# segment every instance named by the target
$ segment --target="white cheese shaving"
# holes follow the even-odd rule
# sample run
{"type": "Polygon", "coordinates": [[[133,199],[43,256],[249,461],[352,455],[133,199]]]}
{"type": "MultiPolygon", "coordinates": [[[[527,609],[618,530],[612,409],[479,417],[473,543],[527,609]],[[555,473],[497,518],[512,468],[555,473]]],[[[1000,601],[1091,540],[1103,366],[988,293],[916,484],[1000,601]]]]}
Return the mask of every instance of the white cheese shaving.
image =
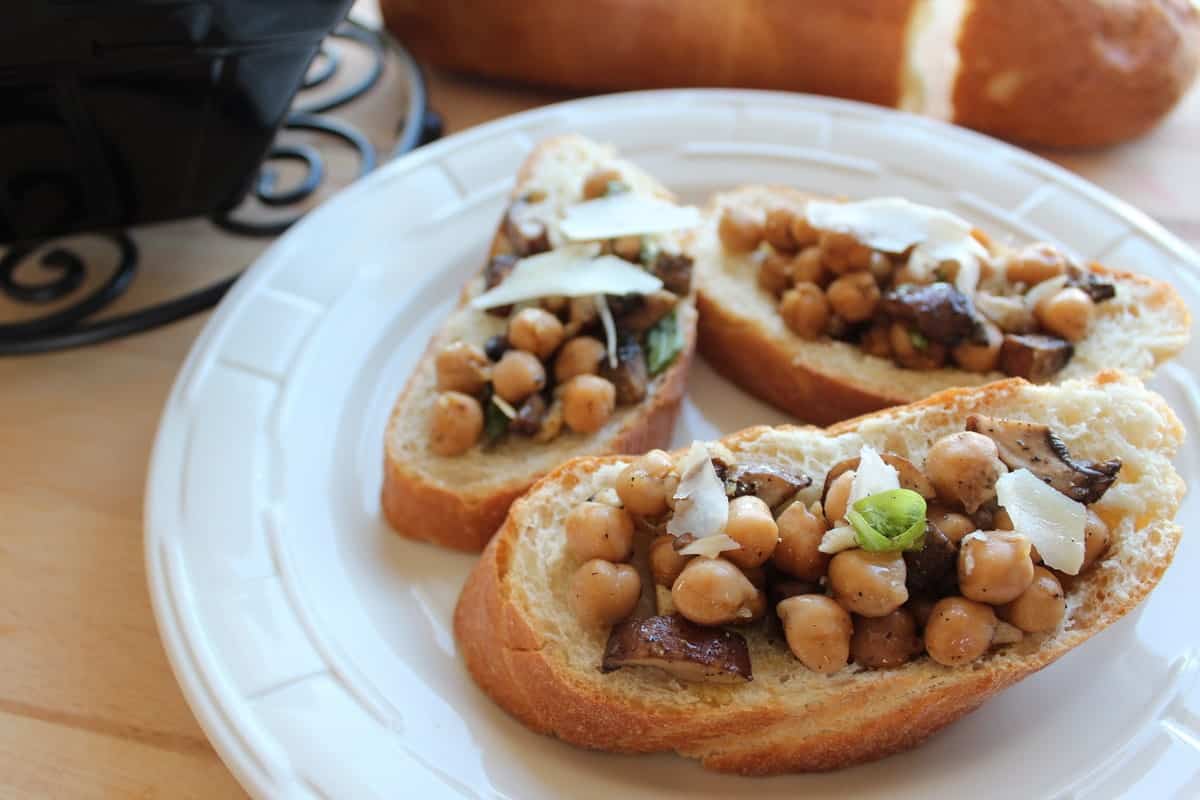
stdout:
{"type": "Polygon", "coordinates": [[[832,554],[858,546],[857,539],[854,529],[848,525],[843,525],[832,528],[824,534],[818,546],[818,550],[823,553],[832,554]]]}
{"type": "Polygon", "coordinates": [[[717,535],[699,538],[679,551],[681,555],[689,556],[694,555],[711,558],[717,558],[721,552],[740,549],[741,545],[724,533],[717,535]]]}
{"type": "Polygon", "coordinates": [[[957,288],[969,296],[975,290],[980,274],[980,261],[989,257],[986,248],[971,235],[972,227],[967,221],[947,211],[918,204],[896,197],[885,197],[850,203],[813,202],[808,205],[806,215],[813,228],[849,234],[871,248],[893,254],[902,253],[912,248],[908,263],[909,270],[918,278],[926,278],[945,261],[959,264],[957,288]]]}
{"type": "Polygon", "coordinates": [[[695,442],[679,465],[681,477],[674,495],[675,505],[673,514],[667,525],[667,532],[676,537],[690,534],[698,539],[713,538],[723,535],[728,518],[729,505],[724,488],[713,467],[707,447],[701,442],[695,442]]]}
{"type": "Polygon", "coordinates": [[[519,260],[511,273],[501,284],[473,299],[470,304],[472,308],[485,309],[551,296],[577,297],[604,294],[650,294],[662,288],[662,281],[635,265],[613,255],[597,255],[600,246],[592,244],[565,246],[519,260]]]}
{"type": "Polygon", "coordinates": [[[633,235],[659,233],[696,227],[701,223],[701,214],[697,208],[690,206],[679,206],[658,198],[625,191],[570,206],[558,227],[567,240],[584,241],[607,239],[633,235]]]}
{"type": "Polygon", "coordinates": [[[1078,574],[1083,562],[1085,547],[1086,507],[1043,482],[1027,469],[1020,469],[1002,476],[996,483],[997,501],[1008,513],[1012,521],[1014,530],[1028,538],[1041,556],[1045,565],[1071,575],[1078,574]]]}
{"type": "Polygon", "coordinates": [[[610,487],[602,490],[593,496],[592,501],[617,508],[621,508],[623,504],[618,494],[615,489],[610,487]]]}
{"type": "Polygon", "coordinates": [[[897,470],[885,462],[873,447],[864,444],[861,449],[859,465],[856,469],[847,502],[847,511],[860,500],[878,493],[900,488],[900,483],[897,470]]]}
{"type": "Polygon", "coordinates": [[[511,404],[510,404],[501,397],[499,395],[493,394],[491,398],[493,403],[504,415],[510,419],[514,419],[518,413],[511,404]]]}
{"type": "Polygon", "coordinates": [[[602,323],[605,334],[608,361],[610,369],[616,369],[618,365],[617,346],[617,337],[615,321],[604,295],[596,295],[594,299],[595,306],[602,323]]]}
{"type": "Polygon", "coordinates": [[[1035,311],[1038,305],[1044,300],[1054,295],[1066,286],[1069,278],[1065,275],[1059,275],[1036,284],[1024,294],[1024,305],[1031,312],[1035,311]]]}

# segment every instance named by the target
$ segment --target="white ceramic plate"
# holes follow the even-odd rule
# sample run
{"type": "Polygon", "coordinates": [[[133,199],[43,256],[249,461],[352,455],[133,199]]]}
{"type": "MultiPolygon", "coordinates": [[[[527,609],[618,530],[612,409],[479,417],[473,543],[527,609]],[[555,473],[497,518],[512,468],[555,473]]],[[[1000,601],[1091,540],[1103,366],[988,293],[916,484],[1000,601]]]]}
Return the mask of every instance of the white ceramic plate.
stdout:
{"type": "MultiPolygon", "coordinates": [[[[1015,241],[1045,237],[1087,256],[1170,279],[1200,309],[1200,259],[1145,216],[1053,165],[979,135],[879,108],[825,99],[759,92],[683,91],[617,95],[554,106],[484,125],[388,165],[311,214],[270,249],[228,295],[192,349],[166,405],[147,485],[146,550],[152,595],[163,639],[186,697],[218,751],[248,790],[259,797],[553,797],[642,798],[804,797],[971,798],[1200,797],[1200,693],[1197,689],[1200,542],[1188,536],[1154,597],[1130,617],[908,754],[833,774],[755,780],[716,775],[675,756],[623,757],[582,751],[523,729],[477,691],[457,658],[450,627],[453,604],[473,558],[402,540],[388,531],[379,512],[383,428],[390,404],[464,279],[479,266],[517,165],[542,136],[574,130],[610,142],[691,201],[739,182],[775,182],[849,196],[895,194],[949,208],[1015,241]]],[[[700,362],[675,437],[681,443],[783,418],[725,383],[700,362]]],[[[1195,344],[1155,380],[1195,437],[1200,426],[1199,347],[1195,344]]],[[[1200,472],[1195,446],[1180,458],[1181,472],[1194,481],[1200,472]]],[[[1200,518],[1194,497],[1180,513],[1186,525],[1200,518]]]]}

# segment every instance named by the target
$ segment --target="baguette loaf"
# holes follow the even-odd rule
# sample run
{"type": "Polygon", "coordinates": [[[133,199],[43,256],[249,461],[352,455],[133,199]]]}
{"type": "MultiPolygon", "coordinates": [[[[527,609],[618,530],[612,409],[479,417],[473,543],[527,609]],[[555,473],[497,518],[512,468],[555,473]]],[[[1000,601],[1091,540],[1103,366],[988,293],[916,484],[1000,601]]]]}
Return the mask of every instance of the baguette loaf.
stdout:
{"type": "MultiPolygon", "coordinates": [[[[691,297],[682,298],[676,313],[685,344],[673,363],[649,383],[647,397],[638,404],[619,407],[601,430],[589,435],[565,431],[552,441],[543,443],[510,436],[490,449],[475,448],[459,456],[439,456],[429,449],[429,430],[436,389],[435,356],[444,345],[459,339],[482,347],[488,338],[505,330],[506,320],[469,307],[466,303],[484,290],[484,278],[476,276],[464,287],[459,306],[432,339],[394,407],[385,436],[385,460],[382,505],[387,521],[401,535],[467,551],[479,551],[500,525],[510,503],[542,475],[572,456],[642,452],[668,443],[684,390],[687,371],[695,345],[696,312],[691,297]]],[[[669,194],[658,182],[631,163],[618,159],[613,150],[578,136],[561,136],[544,141],[533,151],[518,173],[513,198],[535,189],[544,192],[559,213],[580,199],[583,180],[597,168],[616,169],[632,192],[670,198],[669,194]]]]}
{"type": "Polygon", "coordinates": [[[808,0],[598,0],[582,5],[540,0],[448,0],[436,4],[414,0],[383,0],[381,6],[387,26],[419,57],[439,65],[480,74],[584,90],[608,90],[684,86],[730,86],[812,92],[905,108],[1029,144],[1075,147],[1110,144],[1143,133],[1172,109],[1194,80],[1200,55],[1200,14],[1189,0],[808,0]]]}
{"type": "Polygon", "coordinates": [[[585,747],[622,752],[676,751],[716,770],[752,774],[836,769],[910,748],[1008,686],[1046,666],[1128,612],[1149,593],[1169,565],[1182,531],[1172,520],[1186,488],[1170,464],[1185,432],[1165,402],[1134,379],[1107,371],[1090,380],[1038,387],[1015,378],[981,388],[949,390],[916,404],[889,409],[823,430],[810,427],[751,428],[722,440],[737,457],[820,478],[831,465],[857,454],[864,442],[921,463],[932,441],[961,429],[968,413],[1047,422],[1067,443],[1072,453],[1084,458],[1120,458],[1125,463],[1119,479],[1093,508],[1110,524],[1113,540],[1107,555],[1069,587],[1065,620],[1054,630],[989,653],[969,667],[947,668],[923,657],[891,670],[867,670],[851,665],[829,676],[809,671],[778,640],[769,642],[761,627],[743,627],[753,665],[753,681],[736,685],[684,683],[652,668],[628,668],[603,675],[598,669],[606,634],[581,625],[567,607],[568,581],[576,564],[566,551],[563,518],[576,505],[612,483],[627,458],[578,458],[553,471],[516,504],[467,581],[455,612],[455,634],[470,674],[493,699],[529,727],[585,747]]]}
{"type": "MultiPolygon", "coordinates": [[[[759,214],[777,206],[800,210],[812,196],[787,188],[752,186],[717,195],[710,206],[707,224],[699,231],[692,246],[697,265],[701,352],[717,371],[756,396],[807,422],[826,424],[888,406],[913,401],[950,387],[979,385],[1004,377],[999,373],[974,373],[955,368],[915,370],[899,368],[891,360],[867,354],[854,344],[827,339],[805,340],[789,330],[778,311],[776,299],[756,283],[756,262],[748,255],[731,253],[723,248],[716,228],[722,211],[731,207],[759,214]]],[[[1167,284],[1143,276],[1093,266],[1093,270],[1117,285],[1117,296],[1096,306],[1096,317],[1086,338],[1075,345],[1075,355],[1054,380],[1088,377],[1108,367],[1145,378],[1158,364],[1179,352],[1187,342],[1191,316],[1181,297],[1167,284]]]]}

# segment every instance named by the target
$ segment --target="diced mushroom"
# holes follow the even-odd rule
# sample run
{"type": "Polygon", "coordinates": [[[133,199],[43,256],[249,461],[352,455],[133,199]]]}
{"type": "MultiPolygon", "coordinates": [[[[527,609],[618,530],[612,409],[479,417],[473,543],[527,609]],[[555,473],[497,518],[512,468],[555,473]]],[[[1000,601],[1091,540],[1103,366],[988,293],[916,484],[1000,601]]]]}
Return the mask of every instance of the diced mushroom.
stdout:
{"type": "MultiPolygon", "coordinates": [[[[883,461],[896,469],[901,487],[915,491],[927,500],[933,499],[936,495],[936,491],[932,484],[920,469],[912,462],[904,457],[889,453],[881,453],[880,456],[883,461]]],[[[834,480],[848,470],[856,470],[860,462],[860,457],[855,457],[837,463],[831,468],[826,477],[821,496],[825,497],[834,480]]]]}
{"type": "Polygon", "coordinates": [[[517,415],[510,420],[509,430],[515,433],[526,436],[534,436],[540,432],[547,408],[547,404],[540,393],[534,393],[527,398],[517,411],[517,415]]]}
{"type": "Polygon", "coordinates": [[[911,596],[921,596],[925,595],[942,596],[950,593],[957,579],[957,549],[953,542],[933,523],[927,521],[924,545],[920,551],[908,551],[903,554],[906,565],[906,586],[911,596]]]}
{"type": "Polygon", "coordinates": [[[614,626],[610,634],[601,665],[601,672],[610,672],[627,666],[646,666],[659,668],[684,681],[726,684],[740,683],[752,680],[750,657],[745,639],[739,634],[719,628],[696,625],[678,615],[655,616],[640,620],[626,620],[614,626]]]}
{"type": "Polygon", "coordinates": [[[1000,370],[1011,376],[1022,377],[1036,383],[1048,380],[1060,371],[1073,358],[1074,348],[1072,344],[1060,338],[1041,334],[1006,334],[1000,351],[999,362],[1000,370]]]}
{"type": "Polygon", "coordinates": [[[652,271],[654,275],[663,281],[664,288],[673,293],[680,296],[686,296],[691,288],[693,268],[693,260],[688,255],[660,252],[654,261],[652,271]]]}
{"type": "Polygon", "coordinates": [[[646,362],[641,346],[634,337],[622,337],[617,346],[617,367],[610,367],[606,359],[601,370],[601,376],[612,382],[616,389],[616,401],[618,405],[629,405],[638,403],[645,397],[649,378],[646,362]]]}
{"type": "Polygon", "coordinates": [[[795,496],[796,492],[811,485],[813,480],[807,475],[801,474],[797,475],[772,465],[748,463],[735,465],[727,469],[724,480],[727,495],[732,498],[747,495],[755,495],[773,509],[795,496]]]}
{"type": "Polygon", "coordinates": [[[940,282],[927,285],[905,284],[891,290],[882,297],[880,308],[894,318],[912,323],[922,334],[932,341],[947,344],[955,344],[965,339],[978,340],[985,334],[982,324],[969,298],[949,283],[940,282]]]}
{"type": "Polygon", "coordinates": [[[1105,281],[1097,274],[1089,270],[1076,266],[1068,268],[1066,286],[1082,289],[1096,304],[1115,297],[1117,289],[1113,283],[1105,281]]]}
{"type": "Polygon", "coordinates": [[[1098,501],[1116,479],[1122,464],[1120,459],[1097,462],[1072,458],[1064,442],[1045,424],[995,418],[979,415],[970,415],[967,420],[967,429],[988,436],[996,443],[1001,460],[1012,470],[1027,469],[1043,481],[1072,499],[1086,505],[1098,501]]]}
{"type": "Polygon", "coordinates": [[[537,207],[538,197],[527,195],[513,201],[505,217],[504,228],[505,234],[517,255],[523,257],[547,251],[550,247],[547,225],[541,216],[542,210],[537,207]]]}
{"type": "Polygon", "coordinates": [[[673,309],[678,303],[679,297],[671,291],[657,291],[644,297],[640,305],[622,316],[617,321],[617,327],[622,330],[634,334],[639,334],[649,329],[673,309]]]}

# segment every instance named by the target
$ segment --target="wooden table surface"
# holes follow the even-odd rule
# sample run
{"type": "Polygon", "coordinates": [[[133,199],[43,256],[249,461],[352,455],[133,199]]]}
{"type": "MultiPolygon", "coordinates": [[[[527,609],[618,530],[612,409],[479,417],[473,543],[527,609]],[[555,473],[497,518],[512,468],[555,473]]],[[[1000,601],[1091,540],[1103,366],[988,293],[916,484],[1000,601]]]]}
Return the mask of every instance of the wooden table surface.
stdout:
{"type": "MultiPolygon", "coordinates": [[[[159,414],[178,368],[208,316],[202,315],[154,332],[89,349],[0,361],[0,746],[0,797],[240,797],[245,795],[212,749],[183,699],[164,654],[151,613],[142,556],[142,495],[149,453],[159,414]]],[[[1135,143],[1095,154],[1044,154],[1146,211],[1193,246],[1200,247],[1200,94],[1197,90],[1157,131],[1135,143]]],[[[186,222],[144,229],[137,234],[146,264],[173,264],[143,271],[121,307],[225,275],[250,260],[261,245],[231,244],[217,251],[193,247],[196,238],[209,232],[205,222],[186,222]]],[[[560,96],[433,73],[431,98],[453,132],[560,96]]]]}

